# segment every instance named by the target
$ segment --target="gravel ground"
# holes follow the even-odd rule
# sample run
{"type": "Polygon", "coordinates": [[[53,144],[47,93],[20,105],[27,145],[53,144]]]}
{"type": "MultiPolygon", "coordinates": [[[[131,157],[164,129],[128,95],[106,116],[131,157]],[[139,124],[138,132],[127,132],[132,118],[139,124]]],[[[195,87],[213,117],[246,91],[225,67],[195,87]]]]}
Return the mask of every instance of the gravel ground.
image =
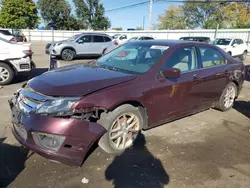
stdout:
{"type": "MultiPolygon", "coordinates": [[[[103,188],[115,187],[120,188],[139,188],[137,187],[150,188],[181,188],[185,187],[190,188],[246,188],[250,187],[250,93],[250,78],[246,78],[242,92],[233,109],[225,113],[211,109],[189,117],[143,132],[136,145],[119,156],[108,155],[99,148],[94,148],[84,163],[82,167],[72,167],[51,162],[44,158],[31,152],[19,145],[12,135],[10,128],[10,111],[6,100],[27,80],[29,76],[22,76],[14,84],[0,88],[0,104],[1,102],[0,114],[0,187],[26,188],[31,187],[45,187],[76,188],[80,187],[103,188]]],[[[44,44],[37,44],[32,44],[34,55],[34,61],[37,65],[38,69],[32,73],[32,76],[37,75],[45,71],[48,66],[48,56],[44,54],[44,44]]],[[[76,61],[72,62],[60,62],[61,66],[73,63],[77,63],[82,61],[76,61]]],[[[248,57],[244,64],[250,65],[250,57],[248,57]]]]}

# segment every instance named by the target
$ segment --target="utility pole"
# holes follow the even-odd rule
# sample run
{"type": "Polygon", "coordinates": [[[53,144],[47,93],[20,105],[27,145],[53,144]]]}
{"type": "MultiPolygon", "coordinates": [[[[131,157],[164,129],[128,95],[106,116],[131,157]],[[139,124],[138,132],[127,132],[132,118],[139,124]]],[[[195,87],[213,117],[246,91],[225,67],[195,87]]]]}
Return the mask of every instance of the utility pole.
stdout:
{"type": "Polygon", "coordinates": [[[143,16],[143,21],[142,28],[144,31],[145,23],[145,16],[143,16]]]}
{"type": "Polygon", "coordinates": [[[153,0],[150,0],[150,4],[149,13],[149,17],[148,30],[151,30],[152,26],[152,10],[153,4],[153,0]]]}

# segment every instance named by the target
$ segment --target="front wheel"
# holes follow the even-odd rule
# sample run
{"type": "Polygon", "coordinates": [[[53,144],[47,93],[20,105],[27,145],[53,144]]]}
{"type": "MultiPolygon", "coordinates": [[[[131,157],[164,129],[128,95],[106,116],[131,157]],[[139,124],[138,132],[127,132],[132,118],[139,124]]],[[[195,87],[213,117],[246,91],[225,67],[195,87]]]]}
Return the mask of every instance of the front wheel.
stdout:
{"type": "Polygon", "coordinates": [[[102,125],[107,131],[101,138],[98,143],[101,148],[108,153],[120,153],[124,151],[126,149],[132,146],[140,132],[142,128],[142,116],[138,108],[128,104],[127,104],[120,106],[113,111],[108,113],[105,113],[101,114],[101,119],[97,122],[102,125]]]}
{"type": "Polygon", "coordinates": [[[217,106],[216,104],[216,108],[222,111],[227,111],[231,109],[233,107],[235,99],[237,95],[237,86],[232,82],[228,84],[224,90],[219,100],[217,106]]]}
{"type": "Polygon", "coordinates": [[[8,65],[4,63],[0,63],[0,85],[6,85],[10,83],[11,83],[14,78],[14,74],[15,74],[12,68],[8,65]]]}
{"type": "Polygon", "coordinates": [[[64,49],[61,54],[61,58],[66,61],[72,61],[75,57],[75,51],[71,49],[64,49]]]}

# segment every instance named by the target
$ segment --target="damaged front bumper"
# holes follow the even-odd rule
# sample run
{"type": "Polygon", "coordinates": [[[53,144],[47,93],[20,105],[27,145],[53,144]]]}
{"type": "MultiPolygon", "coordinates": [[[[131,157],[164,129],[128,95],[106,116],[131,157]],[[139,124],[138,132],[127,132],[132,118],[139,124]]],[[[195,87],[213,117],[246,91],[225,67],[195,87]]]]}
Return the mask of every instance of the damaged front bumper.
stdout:
{"type": "Polygon", "coordinates": [[[48,159],[70,165],[74,165],[79,166],[81,165],[88,151],[94,142],[96,142],[106,131],[102,126],[96,123],[78,119],[72,118],[64,118],[48,116],[39,115],[34,113],[27,113],[21,110],[18,106],[16,98],[9,100],[10,107],[12,112],[12,132],[15,137],[22,145],[48,159]],[[46,135],[46,134],[58,136],[65,138],[57,150],[49,149],[41,144],[37,140],[35,136],[37,133],[46,135]]]}

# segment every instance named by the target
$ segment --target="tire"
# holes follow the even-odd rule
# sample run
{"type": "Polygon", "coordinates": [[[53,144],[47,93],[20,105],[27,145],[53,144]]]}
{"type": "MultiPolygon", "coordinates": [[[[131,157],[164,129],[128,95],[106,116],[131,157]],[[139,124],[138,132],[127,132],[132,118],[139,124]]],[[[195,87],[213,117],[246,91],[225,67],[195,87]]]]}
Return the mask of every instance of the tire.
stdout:
{"type": "Polygon", "coordinates": [[[114,110],[110,112],[106,113],[102,113],[100,118],[97,123],[98,123],[104,127],[107,131],[100,139],[98,144],[102,149],[108,153],[118,154],[123,152],[126,149],[132,146],[140,132],[142,128],[143,118],[138,108],[128,104],[126,104],[118,107],[114,110]],[[134,116],[131,121],[128,125],[124,125],[123,123],[124,119],[124,114],[127,121],[126,122],[131,119],[132,116],[134,116]],[[131,126],[133,126],[129,129],[134,131],[128,131],[128,129],[129,125],[131,126]],[[120,121],[120,125],[119,126],[118,120],[120,121]]]}
{"type": "Polygon", "coordinates": [[[238,93],[238,90],[236,85],[232,82],[228,84],[221,95],[217,105],[216,104],[216,109],[223,111],[227,111],[231,109],[233,107],[235,99],[238,93]],[[227,101],[229,101],[228,104],[226,104],[226,97],[228,97],[228,100],[227,101]],[[232,92],[234,93],[231,93],[232,92]]]}
{"type": "Polygon", "coordinates": [[[76,52],[74,50],[68,48],[64,49],[61,53],[61,58],[66,61],[71,61],[75,58],[76,52]]]}
{"type": "Polygon", "coordinates": [[[14,72],[12,68],[7,64],[3,63],[0,63],[0,85],[6,85],[12,82],[14,78],[15,73],[14,72]]]}
{"type": "Polygon", "coordinates": [[[246,58],[247,56],[247,51],[244,51],[242,55],[241,54],[240,58],[243,62],[246,58]]]}

